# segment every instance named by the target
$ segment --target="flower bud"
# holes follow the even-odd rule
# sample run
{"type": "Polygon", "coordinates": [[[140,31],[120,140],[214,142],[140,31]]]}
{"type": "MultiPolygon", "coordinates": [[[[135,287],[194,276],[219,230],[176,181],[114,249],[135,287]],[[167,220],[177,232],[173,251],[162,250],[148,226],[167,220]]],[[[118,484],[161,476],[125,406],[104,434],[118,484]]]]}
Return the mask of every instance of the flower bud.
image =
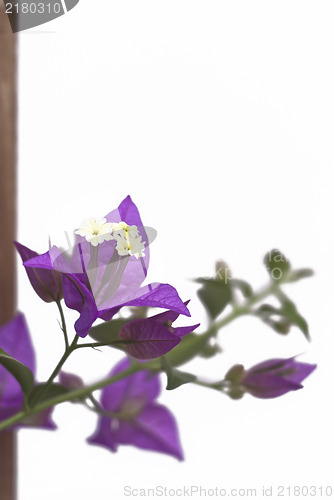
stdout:
{"type": "Polygon", "coordinates": [[[286,359],[271,359],[258,364],[246,371],[240,381],[240,385],[250,394],[255,397],[262,398],[273,398],[281,396],[290,391],[301,389],[304,386],[300,383],[313,372],[317,365],[315,365],[296,361],[294,357],[286,359]]]}

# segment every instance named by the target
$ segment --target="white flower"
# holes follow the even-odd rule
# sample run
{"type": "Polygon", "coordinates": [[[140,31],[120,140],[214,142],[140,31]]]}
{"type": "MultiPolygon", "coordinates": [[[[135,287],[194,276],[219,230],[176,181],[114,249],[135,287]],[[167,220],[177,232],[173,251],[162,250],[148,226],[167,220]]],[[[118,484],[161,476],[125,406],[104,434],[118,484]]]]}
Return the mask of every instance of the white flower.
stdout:
{"type": "Polygon", "coordinates": [[[142,238],[138,230],[137,226],[134,225],[130,226],[122,221],[119,223],[112,223],[113,233],[113,237],[117,242],[116,249],[121,256],[129,255],[134,256],[137,258],[145,256],[144,251],[145,246],[145,242],[142,242],[142,238]]]}
{"type": "Polygon", "coordinates": [[[112,232],[112,224],[107,222],[105,218],[101,217],[95,218],[86,219],[78,230],[75,231],[75,234],[82,236],[95,247],[104,242],[105,241],[109,241],[113,239],[112,232]]]}
{"type": "Polygon", "coordinates": [[[137,258],[145,256],[144,251],[145,245],[139,232],[137,226],[133,225],[129,226],[126,222],[122,221],[118,223],[107,223],[106,218],[93,218],[85,220],[82,225],[75,233],[83,237],[95,247],[104,242],[104,241],[117,240],[116,249],[119,255],[124,256],[129,255],[137,258]]]}

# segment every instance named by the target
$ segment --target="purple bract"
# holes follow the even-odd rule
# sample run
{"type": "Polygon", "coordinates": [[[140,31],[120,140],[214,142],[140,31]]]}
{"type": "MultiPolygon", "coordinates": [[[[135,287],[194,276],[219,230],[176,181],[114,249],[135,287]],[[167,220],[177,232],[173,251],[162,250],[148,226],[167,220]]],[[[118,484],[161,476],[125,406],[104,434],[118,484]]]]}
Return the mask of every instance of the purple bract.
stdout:
{"type": "Polygon", "coordinates": [[[304,386],[300,383],[315,370],[316,365],[296,361],[295,357],[284,359],[279,358],[275,359],[271,359],[260,363],[249,369],[244,372],[242,379],[240,383],[245,388],[247,392],[256,397],[261,398],[273,398],[281,396],[290,391],[301,389],[304,386]]]}
{"type": "MultiPolygon", "coordinates": [[[[88,439],[88,443],[104,446],[115,453],[119,445],[132,445],[142,449],[155,451],[171,455],[178,459],[183,461],[183,455],[175,419],[171,413],[165,406],[158,404],[156,400],[160,392],[160,385],[159,376],[146,370],[130,375],[102,389],[101,404],[101,413],[95,433],[88,439]]],[[[124,359],[111,372],[110,377],[125,370],[131,365],[128,360],[124,359]]]]}
{"type": "MultiPolygon", "coordinates": [[[[34,375],[36,370],[35,363],[35,355],[25,317],[22,313],[18,313],[12,320],[0,328],[0,347],[8,354],[28,367],[34,375]]],[[[0,421],[10,417],[23,409],[24,397],[20,385],[10,372],[0,365],[0,421]]],[[[18,425],[21,426],[31,426],[52,429],[56,428],[56,426],[50,417],[53,408],[51,408],[32,416],[18,425]]]]}
{"type": "MultiPolygon", "coordinates": [[[[145,319],[135,319],[125,324],[121,329],[119,333],[119,338],[130,342],[125,345],[126,352],[132,356],[139,359],[151,359],[159,357],[167,353],[179,343],[183,336],[195,330],[200,324],[183,327],[172,327],[172,323],[178,318],[179,314],[173,311],[167,311],[145,319]]],[[[188,301],[185,306],[190,302],[188,301]]]]}

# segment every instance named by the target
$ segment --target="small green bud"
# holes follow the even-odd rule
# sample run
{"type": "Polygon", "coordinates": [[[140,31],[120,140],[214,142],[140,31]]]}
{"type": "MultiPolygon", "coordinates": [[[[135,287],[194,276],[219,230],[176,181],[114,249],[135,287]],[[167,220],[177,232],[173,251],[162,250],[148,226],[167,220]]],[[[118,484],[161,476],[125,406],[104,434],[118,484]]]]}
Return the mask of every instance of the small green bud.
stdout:
{"type": "Polygon", "coordinates": [[[288,259],[277,249],[273,249],[265,255],[264,259],[264,263],[268,271],[270,276],[273,281],[282,281],[286,276],[289,272],[291,267],[288,259]]]}
{"type": "Polygon", "coordinates": [[[244,396],[245,392],[245,390],[240,386],[231,386],[227,393],[230,398],[235,400],[240,399],[244,396]]]}
{"type": "Polygon", "coordinates": [[[279,321],[273,321],[272,324],[273,329],[278,333],[284,335],[288,334],[290,330],[291,324],[290,322],[284,319],[283,319],[279,321]]]}
{"type": "Polygon", "coordinates": [[[229,381],[233,384],[239,384],[241,381],[244,375],[245,370],[243,365],[239,364],[235,365],[229,369],[225,376],[225,380],[229,381]]]}

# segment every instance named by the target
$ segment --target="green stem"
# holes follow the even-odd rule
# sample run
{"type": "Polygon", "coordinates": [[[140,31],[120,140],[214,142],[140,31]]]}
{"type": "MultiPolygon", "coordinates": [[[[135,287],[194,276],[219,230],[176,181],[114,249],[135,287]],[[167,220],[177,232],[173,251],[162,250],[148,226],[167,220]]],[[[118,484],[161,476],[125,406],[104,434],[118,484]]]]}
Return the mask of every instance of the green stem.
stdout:
{"type": "Polygon", "coordinates": [[[147,369],[150,363],[135,363],[126,370],[113,376],[87,387],[66,393],[39,403],[28,411],[22,411],[7,419],[0,422],[0,431],[1,431],[19,422],[25,418],[38,413],[41,411],[54,406],[58,404],[76,399],[82,399],[88,397],[93,392],[118,381],[134,373],[143,369],[147,369]]]}
{"type": "Polygon", "coordinates": [[[65,347],[66,351],[69,347],[69,344],[67,331],[65,319],[62,307],[60,301],[57,301],[57,306],[61,317],[62,329],[64,336],[65,343],[65,347]]]}
{"type": "Polygon", "coordinates": [[[94,348],[107,346],[120,345],[124,345],[132,342],[130,341],[120,339],[118,340],[114,340],[110,342],[97,342],[80,344],[76,345],[74,349],[86,348],[89,347],[94,348]]]}
{"type": "MultiPolygon", "coordinates": [[[[227,316],[220,321],[213,325],[209,331],[214,330],[215,334],[219,330],[238,317],[244,315],[251,313],[253,305],[261,301],[277,291],[279,286],[279,284],[275,281],[261,291],[257,293],[252,295],[244,305],[236,308],[227,316]]],[[[214,333],[211,334],[214,335],[214,333]]]]}
{"type": "Polygon", "coordinates": [[[69,343],[65,318],[63,310],[61,304],[60,299],[57,303],[58,309],[61,317],[62,329],[64,334],[65,344],[65,352],[58,363],[54,370],[50,376],[43,389],[39,394],[37,398],[31,400],[31,405],[36,404],[48,391],[49,387],[51,386],[53,381],[56,377],[64,364],[73,351],[75,350],[79,339],[79,335],[75,335],[75,336],[70,346],[69,343]]]}
{"type": "Polygon", "coordinates": [[[100,404],[96,399],[93,394],[90,394],[89,397],[90,400],[94,406],[98,411],[102,410],[102,408],[100,404]]]}
{"type": "Polygon", "coordinates": [[[78,340],[79,339],[78,335],[76,335],[71,345],[68,347],[50,376],[44,387],[40,392],[38,395],[38,398],[32,399],[31,403],[30,401],[31,406],[35,405],[38,401],[42,399],[44,395],[48,392],[49,387],[51,386],[53,381],[56,377],[64,364],[73,351],[76,349],[78,340]]]}
{"type": "Polygon", "coordinates": [[[224,391],[225,388],[227,388],[227,386],[223,381],[217,382],[206,382],[202,380],[196,378],[190,382],[192,383],[199,386],[201,386],[207,388],[213,389],[226,394],[224,391]]]}

